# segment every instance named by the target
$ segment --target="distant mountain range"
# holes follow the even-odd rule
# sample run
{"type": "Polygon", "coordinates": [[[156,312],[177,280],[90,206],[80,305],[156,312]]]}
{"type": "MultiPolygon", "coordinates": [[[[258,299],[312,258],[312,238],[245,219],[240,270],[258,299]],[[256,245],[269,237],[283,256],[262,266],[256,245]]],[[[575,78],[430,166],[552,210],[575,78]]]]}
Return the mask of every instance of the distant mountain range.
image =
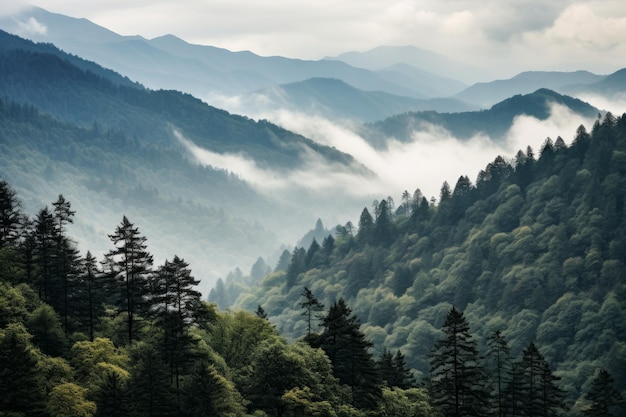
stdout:
{"type": "Polygon", "coordinates": [[[455,98],[470,103],[474,103],[480,106],[488,107],[507,98],[517,94],[527,94],[541,88],[545,88],[561,92],[565,91],[573,86],[579,86],[592,84],[601,81],[605,76],[593,74],[587,71],[563,72],[530,71],[521,73],[509,79],[478,83],[471,86],[459,93],[455,95],[455,98]]]}
{"type": "Polygon", "coordinates": [[[460,81],[453,81],[456,87],[463,87],[461,83],[470,84],[482,79],[491,78],[489,71],[482,68],[467,65],[431,51],[426,50],[413,46],[380,46],[364,52],[353,51],[344,53],[337,56],[325,58],[341,61],[360,68],[364,68],[379,72],[393,70],[399,63],[414,67],[431,74],[437,74],[440,79],[446,78],[460,81]]]}
{"type": "Polygon", "coordinates": [[[149,40],[136,36],[120,36],[85,19],[78,19],[49,12],[40,8],[32,8],[15,16],[0,18],[0,28],[36,41],[53,43],[62,49],[117,71],[151,88],[164,88],[180,90],[202,98],[215,94],[239,94],[282,84],[296,82],[315,77],[338,78],[357,88],[369,91],[379,91],[416,98],[425,98],[438,91],[434,86],[434,80],[438,80],[445,92],[459,91],[463,88],[462,84],[431,75],[428,85],[421,84],[425,91],[419,91],[420,84],[414,82],[409,85],[406,81],[424,76],[424,70],[416,70],[415,74],[411,74],[410,68],[402,68],[403,78],[395,81],[389,71],[381,74],[365,69],[352,66],[337,60],[308,61],[281,57],[262,57],[248,51],[233,52],[220,48],[190,44],[172,35],[168,35],[149,40]],[[24,28],[29,21],[46,28],[45,32],[26,32],[24,28]],[[452,89],[450,83],[456,85],[452,89]]]}
{"type": "Polygon", "coordinates": [[[265,111],[286,109],[324,117],[330,119],[349,119],[360,122],[373,122],[393,115],[410,111],[417,111],[430,110],[440,112],[456,112],[474,110],[475,108],[459,100],[452,98],[441,98],[417,99],[404,96],[399,96],[379,91],[366,91],[355,88],[341,80],[325,78],[312,78],[300,82],[285,84],[243,95],[241,101],[251,107],[249,111],[253,114],[255,108],[261,108],[265,111]]]}

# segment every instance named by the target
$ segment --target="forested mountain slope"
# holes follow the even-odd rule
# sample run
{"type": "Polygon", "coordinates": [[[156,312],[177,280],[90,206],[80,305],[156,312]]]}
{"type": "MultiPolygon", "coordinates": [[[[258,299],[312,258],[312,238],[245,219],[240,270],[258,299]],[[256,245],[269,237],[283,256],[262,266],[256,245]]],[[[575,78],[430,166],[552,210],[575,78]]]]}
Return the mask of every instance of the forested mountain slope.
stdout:
{"type": "Polygon", "coordinates": [[[99,72],[107,73],[108,77],[104,78],[91,70],[97,66],[62,53],[50,45],[42,45],[19,39],[4,32],[0,32],[1,41],[15,46],[2,48],[0,58],[0,96],[16,102],[35,106],[59,119],[89,127],[95,123],[105,128],[115,128],[144,142],[168,146],[176,143],[172,132],[175,128],[198,145],[219,153],[231,152],[246,155],[264,166],[293,167],[303,163],[311,151],[330,161],[349,164],[353,161],[349,156],[317,144],[312,141],[266,122],[255,122],[245,117],[233,115],[210,106],[191,96],[176,91],[154,90],[145,89],[139,85],[127,86],[122,83],[125,79],[100,68],[99,72]],[[78,59],[87,70],[73,64],[78,59]]]}
{"type": "MultiPolygon", "coordinates": [[[[310,225],[322,214],[314,207],[327,206],[318,192],[307,189],[291,190],[291,199],[270,198],[243,178],[241,172],[227,172],[241,166],[219,164],[219,158],[233,158],[269,176],[284,178],[312,164],[369,176],[368,172],[348,155],[281,128],[267,121],[256,121],[214,108],[191,96],[174,91],[149,90],[97,65],[66,54],[48,44],[36,44],[0,31],[0,145],[2,149],[0,175],[13,183],[29,210],[33,210],[63,192],[83,213],[74,228],[83,250],[96,250],[104,245],[102,229],[113,225],[121,211],[137,221],[155,238],[167,242],[161,247],[184,247],[203,278],[204,292],[208,293],[211,281],[237,265],[248,267],[259,254],[297,238],[293,230],[310,225]],[[180,141],[181,136],[217,156],[218,163],[200,162],[200,157],[180,141]]],[[[351,196],[328,198],[351,206],[351,196]]]]}
{"type": "Polygon", "coordinates": [[[418,189],[412,195],[406,191],[395,209],[388,197],[361,212],[357,230],[350,224],[337,227],[336,235],[307,247],[293,250],[288,267],[274,271],[249,289],[242,289],[235,306],[253,310],[260,305],[277,328],[294,339],[306,336],[307,321],[301,314],[304,287],[326,306],[343,297],[362,321],[364,331],[375,346],[401,350],[420,378],[428,375],[430,351],[451,305],[464,312],[472,329],[483,345],[493,332],[499,330],[510,341],[511,355],[517,355],[532,340],[560,376],[571,402],[578,401],[596,367],[609,368],[622,392],[626,391],[626,286],[625,273],[626,233],[626,116],[616,118],[609,113],[588,132],[582,125],[569,146],[560,138],[548,139],[537,153],[530,148],[519,152],[513,162],[499,156],[480,173],[474,185],[466,175],[459,178],[454,188],[444,182],[438,204],[426,200],[418,189]]]}

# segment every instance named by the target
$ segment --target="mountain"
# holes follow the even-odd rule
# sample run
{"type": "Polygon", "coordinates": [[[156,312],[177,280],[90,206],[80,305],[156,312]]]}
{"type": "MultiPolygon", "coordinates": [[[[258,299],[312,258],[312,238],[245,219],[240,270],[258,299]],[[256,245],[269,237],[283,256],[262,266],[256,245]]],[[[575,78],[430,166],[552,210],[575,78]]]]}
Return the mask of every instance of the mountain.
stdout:
{"type": "Polygon", "coordinates": [[[478,83],[471,86],[454,96],[460,100],[485,107],[488,107],[511,96],[519,94],[528,94],[538,89],[543,88],[554,90],[563,93],[568,92],[568,86],[592,84],[602,80],[603,76],[594,74],[587,71],[563,72],[530,71],[519,74],[509,79],[478,83]]]}
{"type": "Polygon", "coordinates": [[[203,291],[207,291],[212,280],[238,263],[252,263],[261,254],[283,242],[294,242],[296,237],[293,231],[310,224],[327,210],[317,205],[327,206],[327,199],[351,206],[356,204],[352,196],[320,195],[315,188],[280,184],[292,176],[303,175],[307,170],[324,168],[329,175],[336,171],[366,176],[372,175],[350,156],[283,129],[267,121],[255,121],[214,108],[188,94],[165,90],[149,90],[97,65],[63,53],[49,44],[35,44],[0,31],[0,95],[3,112],[0,140],[3,151],[0,177],[13,183],[31,211],[37,210],[54,200],[59,192],[84,212],[85,223],[76,226],[81,232],[81,243],[95,250],[106,246],[106,233],[96,233],[108,224],[111,233],[116,222],[110,214],[124,212],[157,240],[165,242],[161,256],[170,256],[178,248],[188,248],[187,255],[204,277],[203,291]],[[263,180],[264,189],[250,183],[263,180]],[[269,230],[282,230],[279,237],[269,230]]]}
{"type": "Polygon", "coordinates": [[[464,313],[477,344],[487,351],[488,338],[499,330],[511,350],[506,360],[510,364],[532,342],[559,376],[557,385],[566,391],[568,415],[575,415],[585,403],[583,393],[599,367],[610,371],[620,392],[626,393],[626,289],[624,251],[626,242],[626,120],[607,114],[602,121],[596,121],[590,131],[581,126],[576,132],[563,132],[563,136],[576,135],[569,147],[563,140],[547,140],[538,154],[520,151],[511,163],[499,155],[480,174],[475,185],[464,175],[453,185],[444,184],[438,202],[430,202],[418,191],[403,194],[394,208],[388,197],[376,202],[371,211],[365,208],[353,214],[355,227],[338,227],[332,241],[292,253],[290,265],[248,285],[239,285],[239,297],[232,308],[254,309],[261,305],[272,323],[293,340],[316,340],[317,328],[309,336],[302,302],[307,288],[320,303],[329,306],[341,298],[352,309],[369,340],[378,348],[377,354],[399,349],[419,377],[428,377],[433,346],[446,336],[440,330],[451,307],[464,313]]]}
{"type": "MultiPolygon", "coordinates": [[[[459,80],[463,83],[472,83],[489,77],[489,71],[484,69],[464,64],[439,54],[413,46],[380,46],[364,52],[351,51],[332,57],[324,58],[331,60],[338,60],[353,66],[378,71],[383,71],[398,64],[405,64],[426,72],[432,77],[434,73],[440,77],[455,80],[459,80]]],[[[457,85],[459,81],[454,81],[457,85]]]]}
{"type": "Polygon", "coordinates": [[[400,62],[376,71],[376,73],[389,80],[403,85],[415,91],[419,91],[427,97],[449,97],[467,88],[466,84],[456,80],[431,73],[420,69],[405,63],[400,62]]]}
{"type": "Polygon", "coordinates": [[[316,77],[335,78],[340,79],[357,88],[372,91],[380,90],[393,94],[415,97],[424,96],[419,92],[389,80],[371,71],[353,67],[342,62],[326,60],[312,61],[274,57],[262,57],[248,51],[233,52],[217,47],[190,44],[172,35],[167,35],[150,40],[135,36],[120,36],[85,19],[77,19],[49,12],[40,8],[33,8],[22,11],[19,15],[0,18],[0,29],[40,42],[51,42],[60,48],[123,74],[151,88],[163,88],[179,90],[204,98],[214,95],[233,95],[316,77]],[[38,31],[26,31],[26,27],[37,27],[38,31]]]}
{"type": "Polygon", "coordinates": [[[626,91],[626,67],[604,77],[598,81],[593,83],[573,85],[566,88],[565,90],[572,94],[594,94],[603,96],[609,98],[622,98],[626,91]]]}
{"type": "Polygon", "coordinates": [[[357,89],[338,79],[318,78],[313,78],[304,81],[282,85],[248,94],[242,96],[241,103],[249,103],[250,110],[245,113],[252,114],[260,109],[263,111],[283,109],[302,112],[311,115],[318,115],[332,120],[349,119],[362,122],[373,122],[397,114],[414,111],[430,110],[444,112],[470,111],[471,107],[456,99],[417,99],[376,91],[365,91],[357,89]]]}
{"type": "Polygon", "coordinates": [[[421,126],[428,125],[442,127],[459,139],[468,139],[478,134],[485,134],[495,139],[503,137],[510,128],[515,118],[521,115],[531,116],[540,120],[547,120],[551,114],[551,105],[558,104],[581,116],[581,120],[596,118],[599,113],[598,109],[578,99],[562,95],[547,89],[540,89],[530,94],[514,96],[494,105],[487,110],[453,113],[421,112],[397,115],[369,125],[364,129],[363,134],[370,142],[379,146],[383,146],[387,139],[391,137],[401,141],[410,141],[413,132],[421,126]]]}

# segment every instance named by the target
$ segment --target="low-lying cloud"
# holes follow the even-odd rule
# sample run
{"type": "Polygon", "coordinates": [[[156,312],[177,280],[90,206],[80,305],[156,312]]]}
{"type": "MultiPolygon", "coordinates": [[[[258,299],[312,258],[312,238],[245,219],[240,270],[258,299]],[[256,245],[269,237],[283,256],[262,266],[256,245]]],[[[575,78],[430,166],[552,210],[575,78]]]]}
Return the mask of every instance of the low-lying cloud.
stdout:
{"type": "MultiPolygon", "coordinates": [[[[395,138],[389,138],[385,149],[377,149],[356,133],[355,125],[348,121],[333,121],[323,117],[283,109],[263,112],[259,107],[255,115],[247,112],[250,117],[267,119],[287,129],[301,134],[318,142],[349,154],[375,174],[374,178],[367,178],[354,174],[348,175],[345,170],[337,171],[337,167],[316,165],[315,160],[290,176],[288,180],[270,172],[256,172],[252,175],[264,180],[250,181],[262,187],[280,184],[292,187],[315,185],[317,190],[330,192],[339,190],[365,199],[374,196],[378,198],[389,196],[398,199],[404,190],[412,192],[418,187],[425,196],[438,198],[442,184],[446,180],[453,188],[460,175],[466,175],[474,182],[479,172],[500,155],[511,161],[519,149],[525,151],[529,145],[537,155],[548,136],[554,141],[560,135],[568,145],[574,137],[577,129],[581,124],[590,130],[594,120],[585,118],[558,104],[552,104],[550,108],[550,117],[543,121],[530,116],[522,115],[515,118],[507,134],[501,138],[491,138],[483,134],[477,135],[469,139],[458,139],[442,127],[424,123],[414,131],[410,141],[402,141],[395,138]]],[[[246,112],[239,100],[231,98],[221,101],[220,105],[234,112],[246,112]]],[[[238,173],[246,180],[252,176],[238,173]]],[[[235,168],[222,166],[234,172],[235,168]]]]}

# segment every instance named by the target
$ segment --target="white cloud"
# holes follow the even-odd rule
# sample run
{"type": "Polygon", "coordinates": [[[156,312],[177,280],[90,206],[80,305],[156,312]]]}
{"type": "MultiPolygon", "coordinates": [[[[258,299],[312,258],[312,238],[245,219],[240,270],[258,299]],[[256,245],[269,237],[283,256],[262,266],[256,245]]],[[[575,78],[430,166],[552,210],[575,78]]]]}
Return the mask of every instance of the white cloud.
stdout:
{"type": "Polygon", "coordinates": [[[27,37],[32,36],[45,36],[47,33],[47,27],[43,24],[38,21],[33,16],[24,21],[17,21],[19,30],[17,34],[21,36],[27,37]]]}
{"type": "MultiPolygon", "coordinates": [[[[551,105],[549,119],[542,121],[530,116],[523,115],[516,118],[507,134],[502,140],[495,140],[484,135],[477,135],[468,140],[458,139],[440,127],[427,124],[416,127],[410,142],[406,143],[391,138],[386,149],[376,149],[355,132],[355,127],[348,122],[339,122],[316,116],[290,111],[284,109],[264,112],[257,107],[258,113],[252,117],[266,118],[288,129],[299,133],[320,143],[350,154],[358,161],[376,174],[374,179],[346,175],[345,171],[334,171],[333,167],[318,167],[313,163],[290,176],[289,187],[311,183],[320,190],[331,191],[342,189],[355,195],[399,198],[403,190],[414,191],[417,187],[428,197],[438,197],[441,186],[445,180],[453,187],[460,175],[466,175],[474,182],[479,172],[499,155],[511,160],[517,152],[531,146],[537,154],[548,136],[554,140],[560,135],[568,144],[573,138],[577,129],[582,123],[590,130],[593,120],[585,119],[560,105],[551,105]],[[324,179],[319,173],[324,173],[324,179]]],[[[242,102],[230,101],[242,106],[242,102]]]]}

